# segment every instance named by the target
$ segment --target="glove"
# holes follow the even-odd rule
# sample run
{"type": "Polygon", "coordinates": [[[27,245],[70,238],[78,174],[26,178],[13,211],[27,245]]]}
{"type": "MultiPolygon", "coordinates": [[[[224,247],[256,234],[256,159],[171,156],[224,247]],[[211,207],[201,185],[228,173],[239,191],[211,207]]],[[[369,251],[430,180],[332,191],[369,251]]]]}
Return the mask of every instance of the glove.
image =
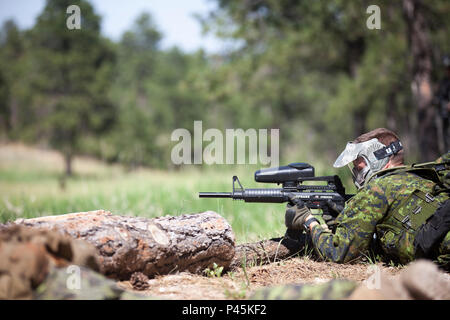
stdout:
{"type": "Polygon", "coordinates": [[[302,200],[293,198],[292,197],[291,202],[295,205],[289,204],[287,205],[287,209],[285,213],[285,224],[288,229],[297,230],[304,230],[304,224],[308,216],[311,215],[311,211],[305,204],[302,200]]]}
{"type": "Polygon", "coordinates": [[[339,215],[343,210],[344,209],[343,207],[338,205],[334,202],[330,200],[329,199],[326,203],[328,207],[331,214],[325,214],[322,216],[325,222],[330,229],[334,228],[336,224],[335,219],[335,217],[339,215]]]}
{"type": "Polygon", "coordinates": [[[328,199],[326,203],[330,210],[333,211],[333,215],[336,216],[340,214],[343,210],[344,208],[342,206],[338,205],[334,202],[328,199]]]}

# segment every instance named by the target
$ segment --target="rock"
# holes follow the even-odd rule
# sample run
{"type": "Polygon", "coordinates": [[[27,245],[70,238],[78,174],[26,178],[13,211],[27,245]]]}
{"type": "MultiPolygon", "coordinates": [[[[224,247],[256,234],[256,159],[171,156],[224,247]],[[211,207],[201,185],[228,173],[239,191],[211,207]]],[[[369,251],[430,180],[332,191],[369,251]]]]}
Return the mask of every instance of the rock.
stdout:
{"type": "Polygon", "coordinates": [[[149,278],[144,274],[140,272],[137,272],[133,273],[130,279],[130,283],[133,287],[133,289],[138,290],[145,290],[149,288],[150,287],[149,282],[149,278]]]}
{"type": "Polygon", "coordinates": [[[31,299],[34,289],[42,283],[51,269],[55,267],[63,267],[76,264],[88,267],[95,270],[99,269],[98,259],[95,247],[80,240],[76,240],[54,231],[40,230],[18,225],[10,225],[0,227],[0,299],[31,299]]]}

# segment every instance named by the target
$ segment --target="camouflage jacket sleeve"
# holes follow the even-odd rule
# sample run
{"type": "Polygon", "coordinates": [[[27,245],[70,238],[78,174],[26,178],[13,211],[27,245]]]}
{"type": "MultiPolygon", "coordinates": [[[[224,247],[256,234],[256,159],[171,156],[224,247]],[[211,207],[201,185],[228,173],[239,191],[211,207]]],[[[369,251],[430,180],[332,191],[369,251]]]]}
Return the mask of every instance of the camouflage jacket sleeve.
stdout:
{"type": "Polygon", "coordinates": [[[323,259],[343,263],[353,260],[369,249],[370,243],[375,232],[377,223],[383,218],[388,209],[389,204],[384,190],[378,185],[374,183],[370,183],[361,190],[347,203],[343,212],[336,218],[337,226],[334,234],[320,226],[314,226],[311,234],[313,243],[316,250],[323,259]]]}

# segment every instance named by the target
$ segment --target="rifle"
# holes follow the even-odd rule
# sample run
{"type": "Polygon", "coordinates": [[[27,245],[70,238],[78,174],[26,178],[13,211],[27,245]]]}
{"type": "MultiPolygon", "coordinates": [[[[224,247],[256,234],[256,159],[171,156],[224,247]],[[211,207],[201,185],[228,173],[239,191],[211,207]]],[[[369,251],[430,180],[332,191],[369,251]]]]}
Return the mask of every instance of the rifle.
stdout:
{"type": "Polygon", "coordinates": [[[345,193],[345,189],[339,176],[323,176],[315,177],[315,168],[307,163],[291,163],[290,165],[273,168],[262,169],[255,172],[254,176],[256,182],[281,184],[283,188],[244,189],[237,176],[233,176],[232,185],[232,192],[199,192],[199,198],[231,198],[235,200],[243,200],[247,202],[272,203],[279,203],[288,202],[293,204],[291,200],[292,196],[302,200],[309,209],[321,209],[323,217],[330,216],[334,219],[344,207],[346,201],[354,195],[345,193]],[[309,181],[318,182],[326,182],[326,185],[307,185],[302,183],[309,181]],[[236,183],[240,186],[236,189],[236,183]]]}

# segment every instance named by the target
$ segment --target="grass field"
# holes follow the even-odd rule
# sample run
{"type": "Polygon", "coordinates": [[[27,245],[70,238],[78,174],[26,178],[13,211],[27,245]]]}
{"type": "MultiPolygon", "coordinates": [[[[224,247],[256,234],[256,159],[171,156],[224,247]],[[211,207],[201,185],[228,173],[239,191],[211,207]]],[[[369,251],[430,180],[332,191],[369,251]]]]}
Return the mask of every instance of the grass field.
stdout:
{"type": "Polygon", "coordinates": [[[75,175],[66,181],[64,190],[60,185],[60,177],[63,170],[63,161],[60,153],[14,144],[0,145],[0,222],[7,222],[15,219],[102,209],[108,210],[115,214],[153,217],[191,213],[213,210],[224,216],[232,226],[238,243],[252,241],[284,234],[284,204],[266,204],[246,203],[229,199],[198,199],[198,191],[231,191],[232,176],[237,174],[245,187],[275,187],[275,185],[262,185],[254,182],[253,175],[255,167],[234,169],[223,166],[216,168],[211,167],[202,171],[192,166],[187,170],[173,172],[144,169],[128,172],[120,166],[110,166],[92,159],[79,157],[73,163],[75,175]]]}

